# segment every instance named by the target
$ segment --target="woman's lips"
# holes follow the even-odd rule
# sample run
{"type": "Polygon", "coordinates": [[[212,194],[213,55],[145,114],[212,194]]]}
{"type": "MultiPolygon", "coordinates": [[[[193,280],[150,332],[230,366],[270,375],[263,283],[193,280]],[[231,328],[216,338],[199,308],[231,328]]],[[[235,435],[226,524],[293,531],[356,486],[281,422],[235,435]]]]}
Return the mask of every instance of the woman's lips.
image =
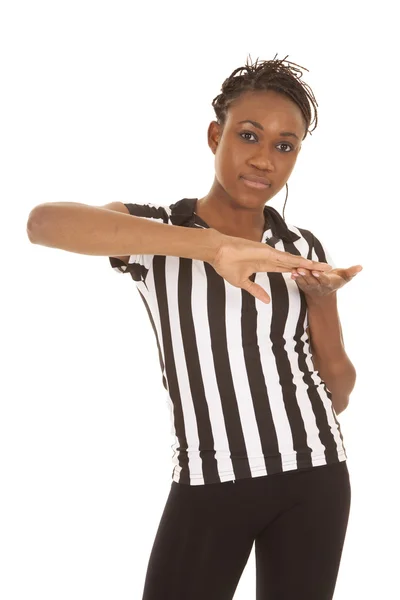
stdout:
{"type": "Polygon", "coordinates": [[[259,182],[251,181],[242,176],[241,178],[246,186],[250,187],[254,189],[266,189],[271,186],[269,185],[271,184],[267,184],[259,182]]]}

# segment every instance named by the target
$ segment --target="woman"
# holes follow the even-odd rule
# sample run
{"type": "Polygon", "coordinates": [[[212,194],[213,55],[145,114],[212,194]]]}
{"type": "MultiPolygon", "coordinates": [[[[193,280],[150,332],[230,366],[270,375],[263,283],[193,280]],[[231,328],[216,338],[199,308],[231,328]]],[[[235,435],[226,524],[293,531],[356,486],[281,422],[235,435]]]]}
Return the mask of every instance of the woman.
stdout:
{"type": "MultiPolygon", "coordinates": [[[[273,273],[252,275],[251,281],[262,287],[257,296],[264,300],[263,286],[271,297],[271,305],[261,305],[247,292],[226,284],[211,267],[175,258],[165,265],[165,257],[159,257],[149,287],[145,287],[152,256],[130,263],[130,272],[143,282],[139,289],[151,315],[157,312],[157,322],[152,321],[158,341],[165,385],[172,400],[179,447],[175,451],[172,487],[154,544],[146,579],[143,600],[174,599],[231,599],[255,542],[257,577],[257,600],[325,600],[333,596],[349,513],[350,489],[344,444],[336,415],[345,408],[355,381],[355,371],[344,350],[336,304],[336,291],[358,272],[359,266],[322,273],[299,269],[290,274],[273,273]],[[158,291],[158,310],[153,310],[153,289],[158,291]],[[169,296],[168,285],[177,287],[169,296]]],[[[309,231],[287,226],[277,213],[264,205],[287,183],[310,125],[310,94],[295,75],[296,70],[275,60],[235,70],[222,86],[222,93],[212,102],[218,119],[209,125],[208,143],[215,156],[215,180],[208,194],[199,200],[184,200],[166,209],[149,205],[126,205],[132,214],[187,227],[210,227],[227,235],[270,244],[279,249],[332,264],[318,239],[309,231]]]]}
{"type": "MultiPolygon", "coordinates": [[[[311,104],[317,121],[315,98],[292,63],[273,59],[239,68],[224,81],[221,94],[212,102],[218,119],[209,125],[208,143],[215,156],[215,180],[208,194],[200,199],[183,199],[169,206],[112,203],[101,210],[80,205],[81,219],[71,223],[72,207],[68,213],[75,240],[61,231],[61,206],[46,209],[47,229],[31,241],[88,254],[106,254],[99,241],[105,231],[111,236],[111,210],[141,217],[137,230],[139,251],[108,259],[116,271],[131,274],[147,310],[154,331],[176,439],[171,487],[150,557],[142,600],[231,600],[255,543],[257,600],[327,600],[333,597],[347,527],[351,494],[345,447],[337,416],[346,407],[356,379],[355,370],[345,352],[336,302],[336,292],[361,270],[361,266],[331,269],[332,262],[323,245],[311,231],[287,224],[277,211],[265,204],[286,185],[311,123],[311,104]],[[175,225],[183,235],[188,229],[218,232],[218,246],[209,261],[191,244],[192,252],[169,246],[170,251],[160,251],[160,237],[147,224],[175,225]],[[85,213],[98,237],[88,245],[89,233],[83,228],[85,213]]],[[[118,224],[126,228],[134,223],[118,214],[118,224]]],[[[157,232],[175,234],[175,227],[157,232]]]]}

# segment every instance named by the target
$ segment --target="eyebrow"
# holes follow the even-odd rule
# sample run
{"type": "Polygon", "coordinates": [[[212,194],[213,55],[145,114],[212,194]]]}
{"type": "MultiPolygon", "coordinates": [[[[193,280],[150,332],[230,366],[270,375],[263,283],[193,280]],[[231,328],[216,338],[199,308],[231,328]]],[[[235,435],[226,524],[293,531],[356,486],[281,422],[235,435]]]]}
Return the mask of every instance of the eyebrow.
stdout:
{"type": "MultiPolygon", "coordinates": [[[[259,123],[258,122],[247,119],[248,120],[244,120],[237,123],[239,124],[248,123],[250,123],[255,127],[263,131],[265,131],[264,130],[263,126],[259,123]]],[[[299,140],[299,138],[295,133],[291,132],[287,132],[283,131],[285,132],[280,132],[279,136],[290,136],[294,137],[299,140]]]]}

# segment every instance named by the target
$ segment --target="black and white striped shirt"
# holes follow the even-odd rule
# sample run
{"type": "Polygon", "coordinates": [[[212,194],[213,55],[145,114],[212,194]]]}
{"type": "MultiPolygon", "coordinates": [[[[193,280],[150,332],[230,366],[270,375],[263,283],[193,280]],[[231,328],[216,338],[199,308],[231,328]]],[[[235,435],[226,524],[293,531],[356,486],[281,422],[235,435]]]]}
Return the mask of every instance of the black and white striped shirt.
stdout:
{"type": "MultiPolygon", "coordinates": [[[[128,267],[116,257],[108,258],[116,272],[131,273],[147,311],[157,340],[163,385],[166,389],[175,439],[172,477],[174,481],[191,485],[224,482],[345,461],[347,457],[340,427],[331,400],[331,393],[314,367],[307,333],[308,319],[306,298],[289,273],[255,273],[250,278],[265,288],[272,301],[266,305],[244,290],[233,286],[220,276],[208,262],[179,257],[152,255],[135,255],[130,257],[128,267]]],[[[263,212],[266,218],[262,242],[284,251],[334,265],[330,256],[317,238],[310,231],[287,224],[275,209],[266,205],[263,212]]],[[[195,212],[196,200],[186,198],[168,206],[126,203],[130,214],[172,225],[201,228],[209,227],[195,212]]]]}

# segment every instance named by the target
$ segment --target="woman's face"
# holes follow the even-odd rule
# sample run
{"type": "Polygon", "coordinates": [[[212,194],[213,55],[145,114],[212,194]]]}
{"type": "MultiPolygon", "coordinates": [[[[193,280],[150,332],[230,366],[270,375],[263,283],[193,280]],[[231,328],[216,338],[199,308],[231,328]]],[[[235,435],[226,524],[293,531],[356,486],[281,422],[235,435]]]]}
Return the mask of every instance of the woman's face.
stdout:
{"type": "Polygon", "coordinates": [[[224,129],[214,121],[209,125],[208,136],[209,145],[215,155],[215,173],[217,182],[221,187],[220,192],[225,192],[240,204],[256,207],[262,206],[285,185],[294,167],[306,129],[305,121],[298,105],[285,96],[273,91],[258,91],[254,92],[245,92],[230,105],[224,129]],[[241,177],[251,174],[267,178],[272,183],[269,187],[261,189],[248,188],[241,177]],[[249,119],[258,125],[247,122],[239,123],[249,119]]]}

